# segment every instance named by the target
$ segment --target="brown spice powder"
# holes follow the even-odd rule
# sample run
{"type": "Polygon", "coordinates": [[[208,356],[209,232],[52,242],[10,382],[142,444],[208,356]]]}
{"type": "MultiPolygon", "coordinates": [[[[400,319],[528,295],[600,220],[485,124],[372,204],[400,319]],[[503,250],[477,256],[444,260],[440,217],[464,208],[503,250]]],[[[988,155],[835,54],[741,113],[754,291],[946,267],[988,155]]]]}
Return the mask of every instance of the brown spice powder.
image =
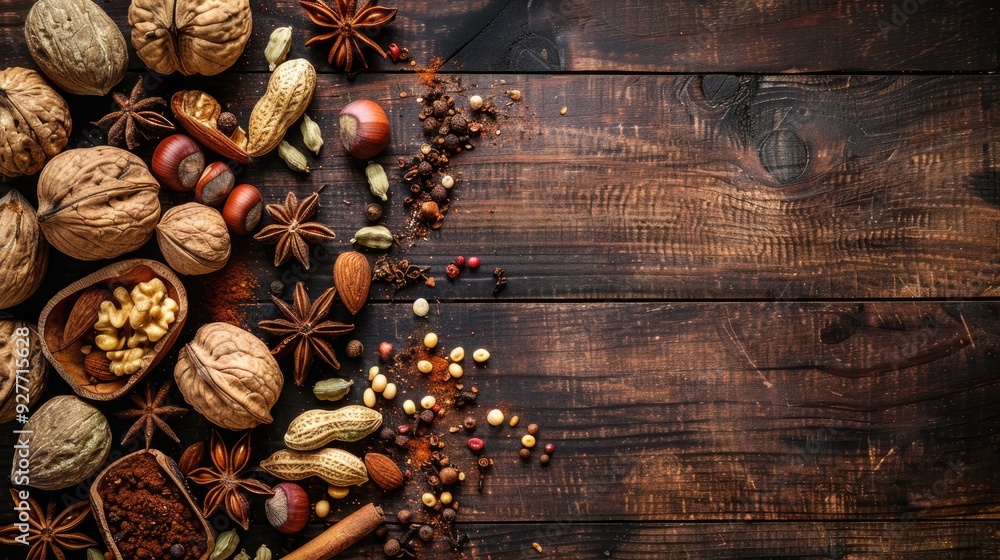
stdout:
{"type": "Polygon", "coordinates": [[[247,307],[256,303],[256,290],[260,287],[257,279],[247,266],[245,262],[239,259],[231,259],[224,268],[210,275],[204,276],[205,280],[201,283],[203,290],[201,301],[204,311],[211,322],[223,322],[247,329],[247,307]]]}
{"type": "Polygon", "coordinates": [[[178,489],[166,477],[151,454],[142,453],[134,456],[131,461],[116,466],[105,475],[100,491],[104,501],[105,515],[112,535],[120,551],[125,558],[134,558],[174,560],[179,558],[193,560],[201,557],[207,550],[207,538],[200,523],[178,489]],[[183,556],[175,554],[183,548],[183,556]],[[177,547],[172,555],[171,547],[177,547]]]}

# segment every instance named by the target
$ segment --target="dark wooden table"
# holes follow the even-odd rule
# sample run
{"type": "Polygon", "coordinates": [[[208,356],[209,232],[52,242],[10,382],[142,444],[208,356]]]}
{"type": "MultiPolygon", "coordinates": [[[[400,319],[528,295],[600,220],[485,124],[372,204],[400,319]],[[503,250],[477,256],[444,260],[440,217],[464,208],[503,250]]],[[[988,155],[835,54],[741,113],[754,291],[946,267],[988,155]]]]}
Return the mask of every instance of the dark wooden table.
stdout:
{"type": "MultiPolygon", "coordinates": [[[[470,486],[460,491],[459,528],[472,538],[462,554],[470,558],[1000,558],[1000,299],[1000,173],[994,151],[1000,142],[999,11],[991,0],[644,1],[545,0],[437,2],[410,0],[376,40],[408,47],[420,67],[441,56],[440,75],[501,103],[508,89],[520,89],[522,102],[506,107],[500,133],[453,161],[461,181],[444,228],[394,254],[431,267],[436,288],[377,289],[356,322],[358,336],[370,351],[383,339],[405,348],[435,330],[445,346],[486,347],[494,354],[488,368],[470,371],[468,382],[481,390],[480,418],[493,404],[542,427],[541,439],[558,447],[549,467],[517,459],[519,430],[486,431],[496,463],[481,495],[470,486]],[[443,268],[457,254],[480,256],[484,267],[449,283],[443,268]],[[436,301],[429,319],[414,318],[409,303],[418,296],[436,301]],[[497,298],[490,297],[495,266],[506,269],[510,286],[497,298]]],[[[161,84],[163,95],[188,86],[208,89],[245,119],[269,77],[262,53],[272,28],[294,26],[292,57],[307,57],[322,74],[309,114],[331,135],[340,109],[349,99],[372,98],[386,106],[394,128],[391,146],[379,158],[394,179],[388,226],[402,228],[404,190],[394,163],[422,143],[415,98],[427,90],[412,68],[381,60],[353,80],[331,70],[322,51],[302,46],[314,29],[294,0],[254,1],[254,35],[234,69],[211,81],[173,76],[161,84]]],[[[241,238],[233,255],[257,275],[259,304],[246,308],[249,326],[276,313],[267,291],[272,280],[305,280],[314,294],[330,285],[332,260],[365,221],[360,210],[370,199],[359,163],[343,156],[332,137],[309,177],[293,175],[274,154],[246,168],[239,180],[259,184],[268,203],[327,184],[319,217],[337,232],[312,271],[272,265],[270,248],[241,238]]],[[[317,404],[309,391],[287,383],[272,426],[255,431],[255,461],[281,447],[280,435],[294,415],[317,404]]],[[[7,0],[0,11],[2,64],[33,67],[21,31],[31,0],[7,0]]],[[[80,263],[54,254],[48,279],[33,299],[12,311],[30,321],[58,288],[106,263],[80,263]]],[[[401,493],[386,495],[370,485],[335,504],[333,520],[372,500],[393,515],[424,491],[419,476],[401,493]]],[[[76,146],[99,140],[89,123],[108,111],[109,99],[70,97],[76,146]]],[[[257,499],[247,546],[293,547],[324,528],[319,522],[290,542],[269,529],[257,499]]],[[[341,372],[358,381],[348,402],[359,402],[371,356],[345,361],[341,372]]],[[[184,444],[209,437],[208,423],[192,412],[179,425],[184,444]]],[[[371,536],[343,557],[380,557],[381,543],[371,536]]],[[[126,0],[108,0],[102,5],[127,34],[126,0]]],[[[424,550],[427,558],[457,557],[442,536],[424,550]]],[[[3,430],[0,470],[10,469],[11,433],[3,430]]],[[[445,434],[453,456],[468,464],[459,435],[445,434]]],[[[124,89],[146,71],[133,52],[124,89]]],[[[12,186],[33,198],[34,180],[0,184],[0,195],[12,186]]],[[[183,448],[157,435],[156,446],[176,458],[183,448]]],[[[152,374],[158,382],[171,377],[172,358],[152,374]]],[[[387,425],[401,421],[399,407],[386,407],[387,425]]],[[[108,413],[127,408],[127,398],[104,406],[108,413]]],[[[54,376],[49,394],[70,391],[54,376]]],[[[71,500],[80,487],[52,496],[71,500]]],[[[197,298],[200,278],[187,280],[197,298]]]]}

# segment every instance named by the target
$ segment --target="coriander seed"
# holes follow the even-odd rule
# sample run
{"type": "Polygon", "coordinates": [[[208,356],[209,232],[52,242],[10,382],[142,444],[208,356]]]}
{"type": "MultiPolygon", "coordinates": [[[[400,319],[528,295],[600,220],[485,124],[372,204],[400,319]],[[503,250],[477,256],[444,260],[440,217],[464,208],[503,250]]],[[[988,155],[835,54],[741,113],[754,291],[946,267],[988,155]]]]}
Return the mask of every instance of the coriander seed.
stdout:
{"type": "Polygon", "coordinates": [[[445,175],[441,180],[441,184],[445,189],[450,189],[454,186],[455,182],[453,175],[445,175]]]}
{"type": "Polygon", "coordinates": [[[453,500],[453,495],[449,492],[444,492],[440,495],[439,500],[442,504],[447,505],[451,504],[453,500]]]}
{"type": "Polygon", "coordinates": [[[456,363],[451,363],[448,368],[449,373],[452,378],[461,378],[464,374],[464,370],[460,364],[456,363]]]}
{"type": "Polygon", "coordinates": [[[392,400],[397,394],[397,386],[393,383],[388,383],[382,393],[382,397],[388,400],[392,400]]]}
{"type": "Polygon", "coordinates": [[[427,395],[421,399],[420,404],[424,409],[429,409],[433,408],[436,403],[435,397],[431,395],[427,395]]]}
{"type": "Polygon", "coordinates": [[[430,361],[426,360],[420,360],[417,364],[417,368],[420,372],[425,374],[430,373],[433,369],[433,365],[430,361]]]}
{"type": "Polygon", "coordinates": [[[379,374],[372,380],[371,387],[376,393],[381,393],[384,391],[388,384],[386,376],[382,374],[379,374]]]}
{"type": "Polygon", "coordinates": [[[437,499],[434,494],[429,492],[424,492],[421,498],[422,502],[425,506],[429,508],[433,508],[437,503],[437,499]]]}
{"type": "Polygon", "coordinates": [[[483,107],[484,102],[481,96],[477,95],[474,95],[469,98],[469,105],[472,110],[477,111],[483,107]]]}
{"type": "Polygon", "coordinates": [[[474,351],[473,356],[474,361],[478,363],[483,363],[489,360],[491,354],[485,349],[480,348],[474,351]]]}
{"type": "Polygon", "coordinates": [[[417,298],[413,303],[413,311],[416,316],[421,317],[427,316],[430,310],[429,302],[424,298],[417,298]]]}
{"type": "Polygon", "coordinates": [[[502,411],[498,409],[494,409],[489,411],[487,418],[488,423],[492,426],[498,426],[502,424],[504,420],[504,415],[502,411]]]}
{"type": "Polygon", "coordinates": [[[437,346],[438,341],[438,337],[436,333],[431,332],[426,334],[423,340],[423,343],[426,348],[431,349],[437,346]]]}
{"type": "Polygon", "coordinates": [[[522,445],[526,448],[531,448],[535,446],[536,442],[535,437],[529,434],[527,434],[522,437],[521,441],[522,445]]]}
{"type": "Polygon", "coordinates": [[[450,353],[450,359],[454,362],[459,362],[463,360],[465,356],[465,350],[461,347],[455,347],[450,353]]]}
{"type": "Polygon", "coordinates": [[[403,403],[403,409],[406,414],[411,415],[416,412],[416,406],[413,400],[409,399],[403,403]]]}

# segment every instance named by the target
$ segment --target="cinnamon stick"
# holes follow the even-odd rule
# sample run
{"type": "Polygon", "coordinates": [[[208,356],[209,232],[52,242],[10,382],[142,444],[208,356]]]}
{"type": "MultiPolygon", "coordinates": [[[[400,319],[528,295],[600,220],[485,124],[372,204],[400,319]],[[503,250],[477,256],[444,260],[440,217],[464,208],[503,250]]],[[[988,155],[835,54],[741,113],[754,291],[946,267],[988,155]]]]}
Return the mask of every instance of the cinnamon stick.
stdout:
{"type": "Polygon", "coordinates": [[[386,522],[382,509],[372,504],[367,504],[357,511],[348,516],[288,555],[284,556],[282,560],[328,560],[360,540],[386,522]]]}

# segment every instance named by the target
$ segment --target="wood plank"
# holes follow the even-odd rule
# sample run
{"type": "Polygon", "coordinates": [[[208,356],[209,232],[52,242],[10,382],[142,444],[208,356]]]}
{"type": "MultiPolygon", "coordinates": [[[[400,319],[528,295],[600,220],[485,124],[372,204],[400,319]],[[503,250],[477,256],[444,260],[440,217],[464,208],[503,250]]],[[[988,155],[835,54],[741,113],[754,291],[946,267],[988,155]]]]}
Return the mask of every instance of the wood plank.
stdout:
{"type": "MultiPolygon", "coordinates": [[[[697,560],[764,558],[876,558],[885,560],[936,559],[943,558],[982,559],[995,558],[1000,552],[1000,544],[996,527],[985,523],[953,522],[869,523],[740,523],[726,524],[576,523],[569,522],[546,524],[460,524],[458,528],[470,536],[470,544],[463,549],[467,557],[496,559],[546,557],[565,559],[613,558],[617,560],[647,560],[651,558],[681,558],[697,560]],[[541,544],[543,551],[540,555],[533,547],[533,543],[541,544]]],[[[381,544],[376,538],[368,538],[337,558],[357,559],[378,558],[381,553],[381,544]]],[[[433,551],[433,558],[453,558],[447,535],[439,535],[431,546],[421,544],[420,551],[433,551]]],[[[264,540],[251,533],[248,551],[264,540]]],[[[396,535],[402,531],[393,526],[389,534],[396,535]]]]}
{"type": "MultiPolygon", "coordinates": [[[[479,388],[480,402],[473,412],[494,464],[480,495],[471,481],[455,492],[464,522],[719,521],[875,521],[951,519],[996,519],[1000,513],[1000,472],[996,468],[1000,351],[1000,302],[910,303],[773,303],[555,303],[543,304],[443,303],[426,319],[415,319],[408,304],[372,304],[354,322],[369,353],[363,360],[346,359],[340,339],[341,374],[356,381],[347,403],[359,403],[368,368],[378,362],[370,352],[384,339],[401,348],[418,343],[430,329],[438,333],[443,349],[487,347],[493,355],[486,369],[467,362],[466,385],[479,388]],[[539,445],[550,442],[557,448],[549,467],[518,459],[519,441],[526,424],[540,424],[539,445]],[[521,419],[521,427],[492,429],[484,421],[486,411],[496,406],[521,419]]],[[[300,413],[319,404],[308,389],[288,382],[274,413],[275,423],[255,431],[255,462],[281,447],[284,428],[300,413]]],[[[389,376],[404,390],[391,407],[380,404],[388,427],[404,423],[400,402],[432,392],[444,403],[449,396],[406,367],[389,369],[389,376]]],[[[370,485],[351,493],[358,503],[375,500],[391,511],[417,504],[424,487],[420,470],[404,492],[387,496],[370,485]]],[[[453,460],[477,479],[463,434],[448,432],[465,414],[453,411],[436,425],[453,460]]],[[[184,442],[207,440],[211,428],[194,412],[175,424],[184,442]]],[[[206,319],[197,290],[183,344],[206,319]]],[[[250,323],[275,316],[273,306],[259,305],[249,310],[250,323]]],[[[357,453],[384,447],[371,439],[344,447],[357,453]]],[[[176,457],[182,448],[160,436],[155,445],[176,457]]],[[[175,359],[171,356],[152,378],[168,379],[175,359]]],[[[329,368],[317,367],[308,383],[333,375],[329,368]]],[[[120,398],[105,409],[108,415],[131,404],[120,398]]],[[[51,383],[50,394],[68,392],[61,380],[51,383]]],[[[0,448],[11,448],[11,432],[0,434],[0,448]]],[[[10,468],[10,454],[0,454],[0,473],[10,468]]],[[[119,436],[127,426],[113,418],[113,433],[119,436]]],[[[351,322],[338,303],[335,317],[351,322]]],[[[402,463],[407,458],[393,448],[388,451],[402,463]]]]}
{"type": "MultiPolygon", "coordinates": [[[[439,287],[411,292],[445,299],[490,298],[493,266],[503,267],[511,280],[503,298],[657,299],[808,298],[938,298],[990,296],[996,294],[1000,262],[996,257],[1000,227],[997,150],[1000,84],[994,77],[758,76],[725,79],[714,76],[473,76],[461,76],[467,92],[503,100],[507,88],[521,89],[525,101],[507,108],[500,135],[482,139],[477,150],[454,157],[452,170],[459,178],[451,214],[440,231],[395,253],[432,267],[439,287]],[[444,267],[456,254],[479,254],[485,266],[450,283],[443,278],[444,267]]],[[[279,202],[290,188],[303,195],[326,183],[319,217],[335,230],[339,239],[313,254],[319,264],[313,272],[296,265],[273,269],[269,248],[243,240],[236,251],[259,275],[264,289],[274,278],[324,280],[333,259],[365,221],[362,208],[370,201],[361,163],[342,155],[336,139],[337,112],[348,100],[367,97],[386,105],[395,127],[391,147],[378,157],[394,182],[387,223],[395,232],[405,229],[404,188],[396,157],[413,155],[423,140],[417,116],[422,85],[402,77],[380,77],[345,88],[333,76],[323,76],[311,112],[330,139],[308,178],[291,173],[273,153],[243,170],[240,180],[260,185],[268,202],[279,202]]],[[[264,87],[261,76],[218,77],[213,88],[244,119],[264,87]]],[[[85,124],[100,117],[105,108],[73,99],[76,132],[72,146],[102,140],[101,132],[85,124]]],[[[155,87],[163,95],[192,82],[170,82],[155,87]]],[[[163,194],[169,204],[190,199],[185,195],[163,194]]],[[[30,193],[34,184],[28,179],[11,183],[30,193]]]]}
{"type": "MultiPolygon", "coordinates": [[[[598,0],[535,0],[527,3],[492,0],[446,3],[415,0],[401,5],[396,21],[376,36],[382,46],[394,42],[409,48],[422,67],[433,57],[440,57],[448,71],[489,72],[619,71],[642,72],[758,72],[763,73],[849,71],[997,71],[998,65],[997,7],[990,0],[938,1],[914,0],[872,3],[861,0],[815,0],[811,2],[724,0],[707,4],[693,0],[673,2],[606,2],[598,0]]],[[[233,69],[240,71],[265,71],[263,52],[271,30],[289,24],[295,28],[293,56],[310,58],[323,71],[330,70],[322,48],[307,49],[303,43],[316,32],[295,0],[253,3],[254,31],[245,54],[233,69]]],[[[30,64],[21,26],[33,0],[9,0],[0,13],[0,43],[11,46],[5,64],[30,64]]],[[[128,1],[100,3],[127,35],[128,1]]],[[[384,59],[371,62],[374,71],[394,71],[399,67],[384,59]]],[[[131,50],[133,69],[141,69],[141,63],[131,50]]]]}

